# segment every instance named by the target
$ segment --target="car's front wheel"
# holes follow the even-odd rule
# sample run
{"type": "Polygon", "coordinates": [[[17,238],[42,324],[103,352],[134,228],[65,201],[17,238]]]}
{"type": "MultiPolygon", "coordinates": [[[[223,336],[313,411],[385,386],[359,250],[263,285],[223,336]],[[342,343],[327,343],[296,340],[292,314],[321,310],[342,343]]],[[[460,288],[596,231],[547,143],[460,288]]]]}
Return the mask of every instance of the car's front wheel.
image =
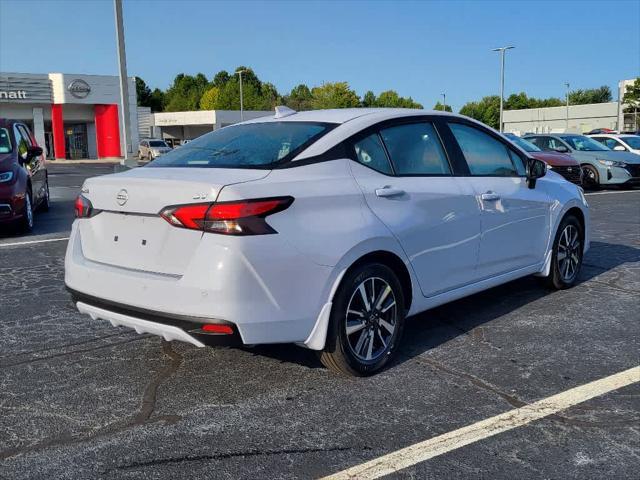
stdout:
{"type": "Polygon", "coordinates": [[[401,285],[395,273],[385,265],[377,263],[358,265],[346,275],[334,297],[325,348],[320,354],[320,360],[327,368],[342,374],[352,376],[361,376],[373,374],[383,368],[393,355],[401,340],[405,316],[404,297],[401,285]]]}
{"type": "Polygon", "coordinates": [[[24,208],[23,211],[23,215],[19,222],[18,229],[23,233],[29,233],[33,229],[34,221],[34,216],[32,199],[32,195],[30,189],[25,192],[24,208]]]}
{"type": "Polygon", "coordinates": [[[592,189],[596,189],[600,187],[600,179],[598,171],[594,166],[586,164],[588,165],[582,165],[583,175],[583,185],[587,188],[592,189]]]}
{"type": "Polygon", "coordinates": [[[554,243],[549,277],[546,277],[546,282],[549,287],[557,289],[564,289],[569,288],[575,284],[581,267],[584,247],[584,231],[581,223],[574,215],[567,215],[562,221],[558,229],[554,243]]]}

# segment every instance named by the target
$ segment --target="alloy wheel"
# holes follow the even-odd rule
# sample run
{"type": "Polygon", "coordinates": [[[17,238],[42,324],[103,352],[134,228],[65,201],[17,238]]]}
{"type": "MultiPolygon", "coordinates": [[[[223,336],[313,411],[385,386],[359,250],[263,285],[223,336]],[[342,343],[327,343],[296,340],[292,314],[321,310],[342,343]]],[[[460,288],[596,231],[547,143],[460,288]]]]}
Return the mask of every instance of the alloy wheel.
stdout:
{"type": "Polygon", "coordinates": [[[389,351],[397,324],[397,310],[396,299],[392,288],[384,279],[377,277],[371,277],[366,279],[358,285],[352,294],[347,307],[344,326],[346,331],[347,342],[352,352],[360,361],[373,362],[389,351]]]}
{"type": "Polygon", "coordinates": [[[581,244],[578,229],[573,225],[567,225],[561,234],[559,239],[557,256],[558,268],[560,275],[565,282],[570,283],[574,278],[577,273],[580,261],[581,251],[581,244]]]}

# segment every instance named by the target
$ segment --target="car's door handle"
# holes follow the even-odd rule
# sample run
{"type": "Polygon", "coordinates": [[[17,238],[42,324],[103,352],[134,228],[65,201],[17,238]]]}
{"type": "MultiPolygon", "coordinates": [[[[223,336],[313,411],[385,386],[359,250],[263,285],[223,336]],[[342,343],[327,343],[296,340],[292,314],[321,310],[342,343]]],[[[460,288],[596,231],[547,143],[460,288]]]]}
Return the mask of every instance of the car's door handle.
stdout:
{"type": "Polygon", "coordinates": [[[406,192],[404,190],[390,187],[391,186],[384,186],[384,187],[376,189],[375,192],[378,197],[393,197],[402,195],[406,192]]]}
{"type": "Polygon", "coordinates": [[[496,201],[500,200],[500,195],[497,194],[493,192],[490,191],[485,193],[481,194],[481,199],[484,201],[496,201]]]}

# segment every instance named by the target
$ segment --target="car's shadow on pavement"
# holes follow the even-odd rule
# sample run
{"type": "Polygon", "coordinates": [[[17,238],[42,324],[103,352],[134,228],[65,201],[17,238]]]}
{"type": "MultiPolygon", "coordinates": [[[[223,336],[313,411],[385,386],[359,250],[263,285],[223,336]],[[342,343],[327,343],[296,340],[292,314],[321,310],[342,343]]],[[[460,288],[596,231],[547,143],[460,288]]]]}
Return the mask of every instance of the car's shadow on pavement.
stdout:
{"type": "MultiPolygon", "coordinates": [[[[528,276],[441,306],[408,318],[405,325],[403,341],[394,360],[388,368],[392,369],[410,359],[463,335],[471,335],[479,341],[484,341],[484,331],[478,327],[517,310],[526,305],[558,292],[546,287],[539,278],[528,276]]],[[[578,280],[579,285],[616,268],[633,263],[640,263],[640,248],[601,242],[591,242],[591,247],[584,260],[584,264],[578,280]]],[[[314,352],[292,345],[262,345],[249,350],[254,353],[285,362],[294,362],[309,368],[323,368],[314,352]]]]}

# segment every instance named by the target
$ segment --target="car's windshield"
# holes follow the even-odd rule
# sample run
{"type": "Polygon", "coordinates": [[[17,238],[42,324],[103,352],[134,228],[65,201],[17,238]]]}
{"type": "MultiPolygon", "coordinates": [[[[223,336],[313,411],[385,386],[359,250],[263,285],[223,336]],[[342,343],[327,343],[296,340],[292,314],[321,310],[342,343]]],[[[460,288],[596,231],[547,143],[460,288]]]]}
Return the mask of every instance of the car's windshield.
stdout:
{"type": "Polygon", "coordinates": [[[541,152],[542,150],[538,147],[529,141],[517,136],[513,134],[506,134],[507,138],[521,148],[527,152],[541,152]]]}
{"type": "Polygon", "coordinates": [[[11,142],[10,140],[8,131],[4,128],[0,128],[0,153],[10,153],[12,150],[11,142]]]}
{"type": "Polygon", "coordinates": [[[163,141],[150,141],[149,144],[150,147],[167,147],[167,144],[163,141]]]}
{"type": "Polygon", "coordinates": [[[633,149],[640,149],[640,136],[624,136],[626,137],[621,137],[621,141],[622,140],[633,149]]]}
{"type": "Polygon", "coordinates": [[[581,135],[572,135],[570,136],[562,136],[561,138],[567,143],[574,149],[578,151],[610,151],[609,148],[594,140],[588,137],[581,135]]]}
{"type": "Polygon", "coordinates": [[[181,148],[174,150],[150,163],[148,167],[197,167],[230,168],[264,168],[280,161],[285,161],[302,148],[314,141],[332,128],[333,124],[288,121],[290,122],[266,122],[242,124],[226,127],[207,134],[189,142],[181,148]]]}

